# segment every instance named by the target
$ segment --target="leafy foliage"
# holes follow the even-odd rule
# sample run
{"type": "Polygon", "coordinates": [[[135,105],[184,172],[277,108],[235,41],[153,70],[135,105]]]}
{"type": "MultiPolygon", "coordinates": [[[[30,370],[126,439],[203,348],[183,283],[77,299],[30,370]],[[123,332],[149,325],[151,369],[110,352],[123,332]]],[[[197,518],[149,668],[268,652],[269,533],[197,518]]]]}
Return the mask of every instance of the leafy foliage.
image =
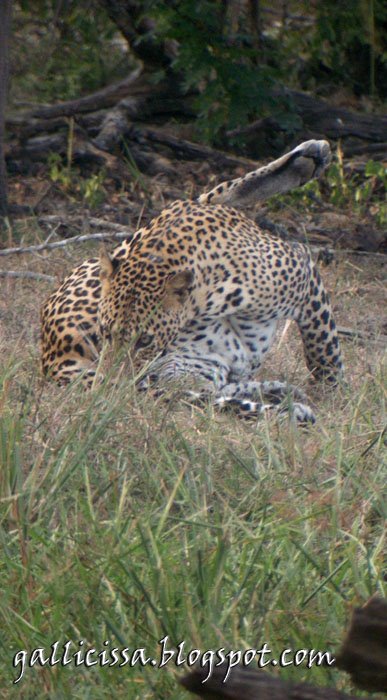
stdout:
{"type": "MultiPolygon", "coordinates": [[[[273,99],[273,87],[287,86],[310,88],[335,84],[348,86],[356,92],[384,96],[387,82],[386,46],[383,32],[387,19],[387,9],[381,0],[328,0],[313,7],[309,2],[269,3],[260,1],[257,18],[252,16],[252,9],[257,3],[213,0],[142,0],[141,9],[144,17],[153,16],[159,38],[178,41],[179,48],[171,65],[174,76],[184,91],[194,91],[193,106],[198,115],[196,126],[200,138],[221,145],[225,132],[244,125],[255,119],[271,115],[285,132],[293,132],[300,121],[288,97],[282,96],[280,88],[273,99]]],[[[108,17],[101,2],[90,0],[80,3],[75,0],[36,0],[33,12],[27,0],[16,2],[16,20],[23,28],[15,33],[14,62],[19,81],[29,93],[33,89],[40,99],[69,99],[94,90],[127,74],[130,53],[125,48],[116,27],[108,17]],[[39,27],[42,23],[50,30],[42,32],[39,27]],[[32,28],[27,34],[25,26],[32,28]]],[[[155,82],[165,76],[166,68],[154,73],[155,82]]],[[[147,41],[147,34],[139,33],[138,42],[147,41]]],[[[133,29],[141,16],[133,19],[133,29]]]]}
{"type": "Polygon", "coordinates": [[[387,20],[387,10],[381,0],[347,0],[339,4],[334,0],[317,4],[315,11],[308,3],[286,3],[289,13],[276,7],[277,21],[268,19],[269,3],[260,3],[260,20],[258,29],[252,21],[249,11],[250,4],[219,3],[212,0],[179,0],[171,3],[159,2],[150,3],[147,9],[155,17],[158,30],[163,38],[174,39],[179,43],[179,50],[172,67],[180,75],[184,89],[199,91],[194,103],[198,113],[198,129],[201,137],[209,141],[221,141],[223,131],[247,124],[254,119],[272,115],[284,131],[292,131],[298,123],[298,118],[288,100],[277,96],[273,99],[272,88],[284,85],[315,87],[316,82],[351,86],[356,93],[384,94],[387,75],[385,65],[386,47],[383,43],[383,27],[387,20]],[[305,16],[294,20],[290,12],[300,12],[300,5],[305,16]]]}
{"type": "Polygon", "coordinates": [[[37,0],[32,11],[30,2],[22,0],[15,7],[15,23],[17,28],[13,38],[13,75],[17,77],[19,83],[31,92],[31,88],[40,100],[62,100],[71,99],[92,91],[111,81],[127,75],[128,63],[127,55],[122,46],[114,40],[117,35],[116,27],[110,22],[96,0],[90,0],[80,3],[75,0],[68,0],[62,4],[52,0],[37,0]],[[41,31],[41,25],[45,25],[45,31],[41,31]]]}
{"type": "Polygon", "coordinates": [[[180,48],[172,67],[182,76],[183,88],[187,91],[196,88],[198,92],[194,104],[198,112],[198,129],[202,138],[208,141],[221,140],[222,131],[244,125],[253,119],[271,114],[284,128],[289,130],[297,124],[298,119],[285,96],[273,98],[270,90],[278,83],[281,73],[277,66],[268,64],[256,43],[245,16],[241,16],[234,30],[230,29],[221,4],[208,0],[200,0],[194,3],[188,0],[172,4],[159,3],[154,9],[159,29],[163,35],[178,41],[180,48]]]}
{"type": "Polygon", "coordinates": [[[365,179],[357,174],[348,176],[345,172],[341,148],[337,148],[336,160],[331,165],[326,175],[329,191],[329,201],[336,206],[349,207],[360,216],[367,212],[371,213],[379,227],[387,224],[387,205],[385,200],[380,196],[380,192],[385,192],[387,183],[387,169],[383,163],[370,160],[366,165],[364,173],[365,179]]]}
{"type": "Polygon", "coordinates": [[[49,172],[49,176],[52,181],[65,192],[71,201],[81,201],[92,210],[102,204],[106,197],[106,191],[104,187],[104,182],[106,175],[105,169],[100,170],[89,177],[82,177],[77,168],[70,163],[64,164],[60,155],[52,152],[48,160],[49,172]]]}
{"type": "Polygon", "coordinates": [[[387,223],[387,204],[384,195],[387,184],[387,170],[384,163],[371,160],[366,163],[363,173],[348,173],[344,166],[343,154],[339,145],[332,163],[321,179],[311,181],[302,187],[286,194],[273,198],[270,205],[273,210],[281,209],[285,204],[303,210],[312,202],[326,202],[343,211],[350,210],[360,218],[365,214],[379,226],[383,228],[387,223]]]}
{"type": "Polygon", "coordinates": [[[355,93],[376,95],[379,91],[381,96],[386,95],[387,61],[386,25],[387,21],[387,7],[383,0],[347,0],[338,3],[334,0],[327,0],[317,5],[317,19],[316,30],[312,38],[310,56],[310,70],[315,72],[317,79],[325,73],[333,83],[351,87],[355,93]]]}

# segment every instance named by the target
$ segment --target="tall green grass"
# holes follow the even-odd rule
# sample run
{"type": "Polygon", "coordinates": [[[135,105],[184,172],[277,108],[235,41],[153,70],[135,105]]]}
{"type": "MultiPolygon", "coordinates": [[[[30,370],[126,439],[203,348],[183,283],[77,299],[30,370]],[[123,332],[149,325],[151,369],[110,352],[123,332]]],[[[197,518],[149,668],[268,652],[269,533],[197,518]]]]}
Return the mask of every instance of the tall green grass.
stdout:
{"type": "MultiPolygon", "coordinates": [[[[185,640],[185,650],[260,648],[266,641],[276,657],[284,648],[337,651],[351,610],[377,591],[385,593],[386,464],[383,460],[382,414],[384,409],[382,377],[367,377],[357,394],[344,393],[320,410],[320,423],[306,431],[284,421],[245,423],[233,417],[137,394],[128,378],[115,387],[106,383],[87,395],[79,387],[64,389],[44,385],[22,365],[8,366],[2,379],[0,445],[1,471],[0,516],[1,626],[0,697],[45,698],[168,698],[175,700],[188,697],[175,680],[182,671],[172,663],[162,668],[78,666],[26,667],[23,678],[15,685],[21,669],[11,666],[16,651],[44,647],[47,656],[55,640],[60,646],[70,640],[72,654],[82,648],[144,647],[148,656],[159,657],[161,639],[168,635],[168,649],[185,640]]],[[[333,668],[289,667],[270,670],[292,680],[351,688],[345,677],[333,668]]]]}

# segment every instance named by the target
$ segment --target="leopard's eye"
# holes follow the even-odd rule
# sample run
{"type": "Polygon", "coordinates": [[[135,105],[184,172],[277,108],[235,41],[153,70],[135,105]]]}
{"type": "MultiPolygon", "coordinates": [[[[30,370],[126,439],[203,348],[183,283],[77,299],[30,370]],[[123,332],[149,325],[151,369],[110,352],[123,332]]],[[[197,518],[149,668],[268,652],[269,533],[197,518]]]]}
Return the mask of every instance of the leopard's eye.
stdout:
{"type": "Polygon", "coordinates": [[[135,343],[135,350],[139,350],[138,349],[147,347],[152,344],[154,337],[153,335],[145,333],[142,333],[138,338],[136,342],[135,343]]]}

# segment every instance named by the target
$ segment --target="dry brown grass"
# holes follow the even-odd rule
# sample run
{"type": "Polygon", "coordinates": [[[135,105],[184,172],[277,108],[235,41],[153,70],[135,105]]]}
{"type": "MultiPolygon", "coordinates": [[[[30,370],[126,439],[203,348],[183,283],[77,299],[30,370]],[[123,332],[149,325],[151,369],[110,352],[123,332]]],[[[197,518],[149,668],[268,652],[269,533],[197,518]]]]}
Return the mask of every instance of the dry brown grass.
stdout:
{"type": "MultiPolygon", "coordinates": [[[[309,382],[302,351],[302,344],[294,323],[282,338],[283,323],[277,335],[277,342],[259,374],[263,378],[279,378],[288,380],[304,389],[314,403],[322,426],[347,424],[352,410],[351,399],[360,395],[365,382],[381,377],[385,355],[383,344],[387,328],[386,297],[383,258],[345,254],[337,251],[335,261],[321,270],[326,286],[330,293],[338,325],[369,334],[369,339],[341,339],[346,371],[345,375],[346,387],[335,392],[309,382]]],[[[0,303],[2,365],[6,367],[10,361],[18,365],[16,384],[22,394],[23,384],[30,386],[32,382],[44,405],[49,408],[52,401],[57,401],[63,390],[42,381],[39,371],[39,313],[41,305],[55,285],[42,281],[6,278],[1,280],[0,303]]],[[[54,276],[60,281],[79,261],[96,254],[98,244],[88,244],[37,254],[2,258],[2,269],[32,270],[54,276]]],[[[35,218],[17,224],[17,236],[27,243],[44,240],[45,235],[35,218]]],[[[237,420],[232,442],[249,439],[250,426],[237,420]]],[[[61,402],[52,413],[50,422],[53,433],[59,429],[63,419],[61,402]]],[[[152,198],[153,209],[164,204],[164,193],[161,186],[155,186],[152,198]]],[[[228,430],[230,418],[217,415],[212,418],[221,432],[228,430]]],[[[192,410],[191,419],[195,422],[202,412],[197,408],[192,410]]],[[[179,408],[176,417],[182,410],[183,420],[187,419],[188,408],[179,408]]],[[[380,422],[380,406],[375,406],[375,421],[380,422]]],[[[138,208],[132,216],[133,229],[138,221],[138,208]]],[[[159,404],[159,412],[171,411],[159,404]]],[[[361,399],[367,403],[367,396],[361,399]]]]}
{"type": "MultiPolygon", "coordinates": [[[[54,285],[41,281],[1,279],[0,296],[2,392],[0,396],[0,456],[4,463],[0,478],[0,531],[4,548],[0,618],[3,622],[4,685],[17,675],[10,663],[17,649],[47,648],[58,638],[100,647],[104,638],[119,646],[144,646],[153,650],[167,629],[173,643],[186,639],[189,647],[216,648],[224,644],[241,650],[267,638],[277,651],[285,647],[337,649],[349,608],[383,587],[384,555],[383,520],[387,514],[382,493],[387,468],[383,464],[383,427],[386,413],[381,336],[385,333],[383,271],[380,259],[337,254],[335,262],[322,271],[340,325],[373,334],[372,340],[342,340],[347,382],[335,392],[309,383],[299,336],[292,326],[261,369],[263,378],[285,378],[302,387],[314,402],[319,422],[307,430],[272,418],[253,423],[230,415],[137,393],[130,378],[124,375],[87,394],[75,387],[60,388],[43,380],[39,371],[39,308],[54,285]]],[[[174,680],[175,669],[155,673],[132,669],[127,674],[56,669],[27,669],[28,678],[20,688],[23,697],[110,697],[125,698],[183,697],[174,680]]],[[[40,255],[1,259],[5,269],[30,269],[62,278],[77,262],[95,253],[95,244],[40,255]]],[[[290,678],[346,687],[343,677],[329,670],[291,668],[280,671],[290,678]]],[[[27,243],[44,236],[33,219],[18,226],[27,243]]]]}

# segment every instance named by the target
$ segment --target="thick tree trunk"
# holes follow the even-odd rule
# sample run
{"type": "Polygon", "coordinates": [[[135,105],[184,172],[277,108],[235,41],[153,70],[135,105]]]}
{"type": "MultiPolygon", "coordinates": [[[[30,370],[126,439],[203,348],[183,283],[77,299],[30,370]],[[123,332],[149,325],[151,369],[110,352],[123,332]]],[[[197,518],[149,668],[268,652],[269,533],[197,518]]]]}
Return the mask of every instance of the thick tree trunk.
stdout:
{"type": "Polygon", "coordinates": [[[168,67],[177,53],[178,45],[174,40],[169,40],[163,41],[158,38],[155,32],[155,22],[151,18],[144,16],[144,8],[141,0],[99,0],[99,4],[104,8],[109,17],[121,32],[130,46],[131,50],[138,58],[151,67],[168,67]]]}
{"type": "Polygon", "coordinates": [[[5,112],[8,82],[9,66],[9,57],[8,59],[11,16],[11,0],[1,0],[0,3],[0,216],[6,216],[8,211],[7,192],[7,180],[4,149],[5,129],[5,112]]]}

